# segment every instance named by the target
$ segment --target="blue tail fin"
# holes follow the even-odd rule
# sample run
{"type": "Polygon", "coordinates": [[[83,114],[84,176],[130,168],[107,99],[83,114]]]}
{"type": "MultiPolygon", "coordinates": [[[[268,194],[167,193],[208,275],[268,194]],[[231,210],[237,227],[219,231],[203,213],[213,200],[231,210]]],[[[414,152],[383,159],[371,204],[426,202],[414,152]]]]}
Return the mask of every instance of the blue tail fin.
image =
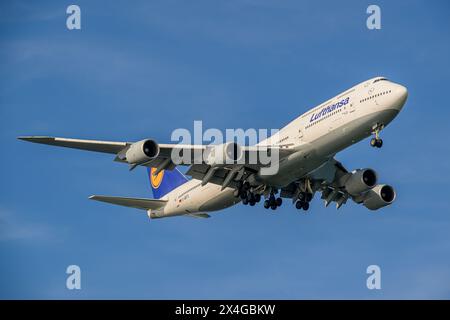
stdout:
{"type": "Polygon", "coordinates": [[[158,199],[162,197],[179,186],[183,184],[189,180],[179,171],[175,168],[172,170],[162,170],[156,175],[152,174],[156,171],[156,168],[147,168],[147,170],[154,198],[158,199]]]}

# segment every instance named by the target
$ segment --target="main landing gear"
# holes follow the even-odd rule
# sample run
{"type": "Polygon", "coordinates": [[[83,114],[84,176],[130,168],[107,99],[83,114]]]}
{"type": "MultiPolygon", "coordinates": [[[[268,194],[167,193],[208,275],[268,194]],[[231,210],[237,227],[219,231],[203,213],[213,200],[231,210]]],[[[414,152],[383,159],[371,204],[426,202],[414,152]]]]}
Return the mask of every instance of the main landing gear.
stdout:
{"type": "Polygon", "coordinates": [[[262,195],[251,192],[251,187],[250,185],[247,181],[242,184],[238,190],[238,195],[241,199],[243,204],[253,206],[261,200],[261,196],[262,195]]]}
{"type": "MultiPolygon", "coordinates": [[[[261,194],[254,192],[249,182],[245,181],[239,185],[236,191],[235,196],[240,197],[244,205],[248,205],[253,206],[257,203],[261,201],[261,194]]],[[[270,207],[273,211],[283,203],[281,197],[275,198],[275,192],[271,191],[270,195],[264,202],[264,208],[269,209],[270,207]]]]}
{"type": "Polygon", "coordinates": [[[383,144],[383,141],[379,136],[380,131],[382,130],[384,126],[378,124],[374,127],[373,134],[375,134],[375,137],[370,140],[370,144],[372,147],[381,148],[383,144]]]}
{"type": "Polygon", "coordinates": [[[300,193],[299,194],[298,199],[295,203],[295,207],[300,210],[301,209],[302,209],[306,212],[309,208],[310,204],[309,204],[313,197],[313,194],[308,192],[302,192],[300,193]]]}
{"type": "MultiPolygon", "coordinates": [[[[261,201],[261,190],[254,190],[251,186],[249,182],[245,181],[245,182],[240,183],[235,191],[235,196],[240,198],[243,204],[253,206],[257,203],[261,201]]],[[[313,193],[310,184],[309,180],[306,180],[305,183],[304,191],[298,193],[298,194],[294,199],[295,207],[300,210],[301,209],[307,211],[313,198],[313,193]]],[[[281,197],[277,196],[278,190],[274,188],[271,188],[264,193],[266,197],[264,201],[263,205],[265,209],[270,209],[275,210],[282,205],[283,201],[281,197]]]]}
{"type": "Polygon", "coordinates": [[[276,210],[276,208],[282,205],[282,199],[281,197],[275,198],[275,197],[274,193],[271,193],[269,197],[269,198],[264,201],[264,208],[268,209],[271,208],[272,210],[276,210]]]}

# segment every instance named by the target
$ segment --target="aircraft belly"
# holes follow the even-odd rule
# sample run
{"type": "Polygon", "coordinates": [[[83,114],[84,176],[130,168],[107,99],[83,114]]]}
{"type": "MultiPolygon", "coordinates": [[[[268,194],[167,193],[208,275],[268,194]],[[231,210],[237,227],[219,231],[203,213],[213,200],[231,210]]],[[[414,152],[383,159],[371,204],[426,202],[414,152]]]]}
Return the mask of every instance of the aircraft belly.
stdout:
{"type": "Polygon", "coordinates": [[[320,166],[322,164],[328,160],[316,156],[314,149],[310,152],[302,153],[297,156],[290,159],[281,163],[280,164],[278,172],[276,175],[268,176],[261,176],[259,179],[270,185],[278,187],[282,187],[287,185],[292,182],[304,176],[309,172],[320,166]]]}
{"type": "Polygon", "coordinates": [[[241,199],[234,197],[234,189],[227,188],[220,192],[220,186],[218,186],[218,193],[212,193],[210,198],[205,201],[199,208],[199,212],[208,212],[220,210],[231,206],[239,202],[241,199]]]}

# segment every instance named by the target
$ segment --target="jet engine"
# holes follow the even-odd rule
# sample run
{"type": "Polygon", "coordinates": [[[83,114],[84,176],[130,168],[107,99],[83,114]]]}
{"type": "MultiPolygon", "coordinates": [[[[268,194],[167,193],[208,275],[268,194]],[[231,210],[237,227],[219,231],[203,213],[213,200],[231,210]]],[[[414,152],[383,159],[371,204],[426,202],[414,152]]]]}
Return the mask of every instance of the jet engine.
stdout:
{"type": "Polygon", "coordinates": [[[378,184],[366,193],[364,197],[363,203],[365,207],[371,210],[376,210],[380,208],[388,205],[394,202],[396,195],[394,188],[388,185],[382,184],[378,184]]]}
{"type": "Polygon", "coordinates": [[[132,144],[126,152],[125,154],[127,162],[131,164],[139,164],[144,163],[153,159],[158,156],[160,149],[158,144],[155,140],[147,139],[146,140],[142,140],[132,144]]]}
{"type": "Polygon", "coordinates": [[[242,148],[238,144],[234,142],[229,142],[224,144],[218,145],[211,145],[206,148],[204,155],[204,159],[206,164],[213,166],[218,166],[226,164],[233,164],[238,162],[242,158],[243,154],[242,148]]]}
{"type": "Polygon", "coordinates": [[[351,175],[347,180],[344,185],[346,190],[350,195],[355,196],[359,195],[362,193],[367,191],[375,186],[377,182],[377,175],[375,171],[371,169],[362,169],[354,171],[351,175]]]}

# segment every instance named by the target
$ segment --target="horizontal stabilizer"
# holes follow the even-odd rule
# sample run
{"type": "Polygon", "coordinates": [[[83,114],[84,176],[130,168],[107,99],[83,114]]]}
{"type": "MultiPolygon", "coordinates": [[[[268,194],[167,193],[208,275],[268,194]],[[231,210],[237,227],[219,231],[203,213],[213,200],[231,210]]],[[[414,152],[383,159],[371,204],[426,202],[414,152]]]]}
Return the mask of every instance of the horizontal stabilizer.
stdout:
{"type": "Polygon", "coordinates": [[[109,196],[93,195],[88,198],[90,199],[108,203],[118,205],[135,208],[145,210],[156,210],[164,207],[167,202],[166,200],[162,200],[142,198],[135,198],[119,197],[109,196]]]}

